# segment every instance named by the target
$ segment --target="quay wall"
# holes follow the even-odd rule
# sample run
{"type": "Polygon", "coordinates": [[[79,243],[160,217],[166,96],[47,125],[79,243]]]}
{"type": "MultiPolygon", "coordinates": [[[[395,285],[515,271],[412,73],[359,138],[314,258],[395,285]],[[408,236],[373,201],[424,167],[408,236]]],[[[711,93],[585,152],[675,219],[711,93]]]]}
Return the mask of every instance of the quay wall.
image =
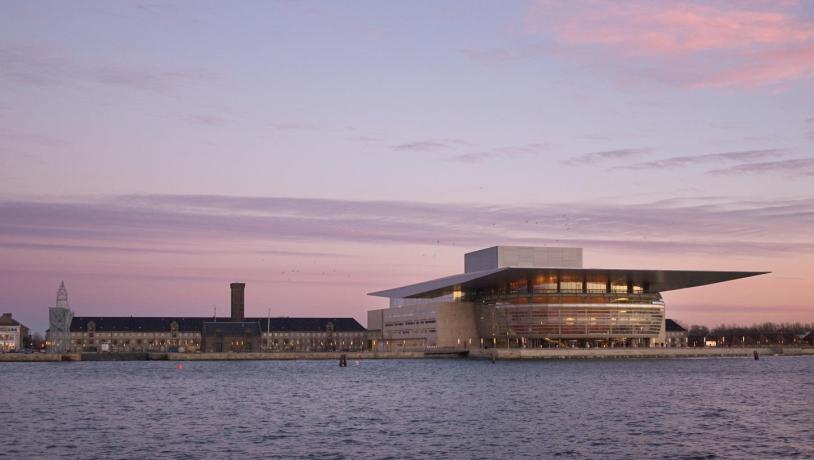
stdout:
{"type": "Polygon", "coordinates": [[[417,359],[426,357],[424,352],[285,352],[263,353],[195,353],[191,354],[181,353],[149,353],[149,359],[154,360],[188,361],[257,360],[339,360],[341,355],[345,355],[348,360],[369,359],[417,359]]]}
{"type": "Polygon", "coordinates": [[[759,356],[784,355],[794,356],[803,355],[814,355],[814,348],[790,347],[770,347],[768,348],[626,348],[568,349],[477,349],[469,351],[469,357],[477,359],[491,359],[493,355],[499,360],[556,359],[623,359],[674,358],[723,357],[752,357],[756,350],[759,356]]]}
{"type": "Polygon", "coordinates": [[[28,354],[20,353],[2,353],[0,356],[0,362],[49,362],[72,361],[80,361],[80,355],[76,353],[61,355],[63,354],[33,353],[28,354]]]}
{"type": "Polygon", "coordinates": [[[760,356],[784,355],[789,356],[814,355],[814,347],[774,347],[752,348],[730,348],[669,348],[563,349],[461,349],[391,352],[285,352],[263,353],[132,353],[124,354],[112,353],[32,354],[12,353],[0,354],[0,362],[111,361],[156,360],[183,361],[300,360],[338,360],[343,353],[348,360],[379,359],[436,359],[468,357],[474,359],[515,360],[564,359],[649,359],[720,357],[752,357],[756,350],[760,356]]]}

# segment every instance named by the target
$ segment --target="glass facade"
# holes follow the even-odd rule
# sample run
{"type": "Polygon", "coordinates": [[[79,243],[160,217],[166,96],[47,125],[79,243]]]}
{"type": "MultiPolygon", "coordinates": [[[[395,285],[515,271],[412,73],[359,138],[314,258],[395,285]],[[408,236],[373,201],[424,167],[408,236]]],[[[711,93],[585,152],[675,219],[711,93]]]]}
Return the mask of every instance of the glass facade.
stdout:
{"type": "Polygon", "coordinates": [[[561,339],[574,338],[624,338],[653,337],[658,335],[662,326],[664,317],[664,305],[659,303],[639,304],[628,303],[622,304],[538,304],[534,303],[526,304],[496,302],[479,305],[476,311],[478,332],[485,337],[515,337],[561,339]]]}
{"type": "MultiPolygon", "coordinates": [[[[627,294],[644,295],[651,294],[649,284],[645,282],[634,281],[623,277],[619,278],[604,274],[591,274],[569,271],[544,271],[532,274],[521,274],[517,277],[502,280],[468,289],[456,285],[454,293],[451,287],[441,290],[432,291],[415,298],[391,298],[390,307],[404,306],[441,301],[468,301],[477,302],[486,297],[509,295],[542,295],[555,294],[562,295],[571,294],[580,295],[589,294],[619,296],[627,294]]],[[[599,299],[591,299],[587,302],[595,302],[599,299]]]]}
{"type": "Polygon", "coordinates": [[[471,293],[469,300],[474,303],[478,332],[481,337],[509,340],[513,338],[534,339],[627,339],[655,337],[659,335],[664,321],[665,309],[661,296],[657,293],[646,293],[644,288],[625,281],[558,278],[549,276],[544,279],[544,283],[535,282],[534,290],[523,292],[511,288],[489,295],[482,292],[471,293]],[[537,290],[542,283],[555,289],[544,291],[537,290]]]}

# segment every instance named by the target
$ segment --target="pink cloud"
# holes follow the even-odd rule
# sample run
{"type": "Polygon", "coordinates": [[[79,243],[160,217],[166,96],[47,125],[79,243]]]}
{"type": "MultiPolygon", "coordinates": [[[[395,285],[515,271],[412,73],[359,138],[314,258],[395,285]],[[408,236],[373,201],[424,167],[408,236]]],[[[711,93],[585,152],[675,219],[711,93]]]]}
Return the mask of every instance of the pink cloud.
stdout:
{"type": "Polygon", "coordinates": [[[16,84],[43,86],[84,83],[103,84],[133,90],[151,91],[162,94],[166,94],[191,84],[214,80],[214,76],[204,69],[171,69],[136,63],[110,63],[100,66],[84,60],[67,48],[11,44],[2,44],[0,48],[0,81],[6,80],[16,84]]]}
{"type": "MultiPolygon", "coordinates": [[[[642,69],[635,72],[634,78],[649,78],[684,87],[731,86],[747,87],[768,85],[808,78],[814,75],[814,22],[796,14],[797,2],[728,2],[704,3],[677,1],[651,2],[597,2],[590,0],[576,4],[539,1],[531,9],[526,22],[526,30],[533,34],[551,34],[553,41],[561,48],[557,56],[579,60],[587,59],[619,72],[618,67],[642,69]]],[[[629,81],[631,76],[628,70],[623,79],[629,81]]]]}

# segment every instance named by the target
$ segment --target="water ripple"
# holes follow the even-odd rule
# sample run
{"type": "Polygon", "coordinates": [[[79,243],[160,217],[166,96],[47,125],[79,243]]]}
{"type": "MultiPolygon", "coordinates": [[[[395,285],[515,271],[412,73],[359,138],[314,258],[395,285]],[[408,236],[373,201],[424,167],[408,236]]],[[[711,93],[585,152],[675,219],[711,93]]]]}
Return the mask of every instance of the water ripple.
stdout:
{"type": "Polygon", "coordinates": [[[491,362],[456,360],[363,361],[361,366],[339,368],[333,361],[189,362],[179,371],[172,362],[0,363],[0,437],[9,458],[297,458],[320,459],[369,458],[637,458],[700,459],[814,457],[814,430],[810,421],[814,358],[767,357],[760,360],[737,359],[610,361],[491,362]]]}

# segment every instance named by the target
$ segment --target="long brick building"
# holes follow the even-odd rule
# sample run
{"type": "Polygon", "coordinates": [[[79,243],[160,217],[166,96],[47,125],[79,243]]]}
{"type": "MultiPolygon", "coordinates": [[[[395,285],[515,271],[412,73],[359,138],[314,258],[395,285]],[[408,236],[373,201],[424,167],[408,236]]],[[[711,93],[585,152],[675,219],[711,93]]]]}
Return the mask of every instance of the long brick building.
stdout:
{"type": "MultiPolygon", "coordinates": [[[[336,350],[359,351],[369,348],[367,330],[353,318],[330,317],[243,317],[243,296],[242,283],[232,283],[232,315],[228,317],[189,317],[89,316],[72,316],[70,321],[68,350],[72,352],[240,352],[263,351],[332,351],[336,350]]],[[[60,295],[67,297],[65,289],[61,286],[60,295]]]]}

